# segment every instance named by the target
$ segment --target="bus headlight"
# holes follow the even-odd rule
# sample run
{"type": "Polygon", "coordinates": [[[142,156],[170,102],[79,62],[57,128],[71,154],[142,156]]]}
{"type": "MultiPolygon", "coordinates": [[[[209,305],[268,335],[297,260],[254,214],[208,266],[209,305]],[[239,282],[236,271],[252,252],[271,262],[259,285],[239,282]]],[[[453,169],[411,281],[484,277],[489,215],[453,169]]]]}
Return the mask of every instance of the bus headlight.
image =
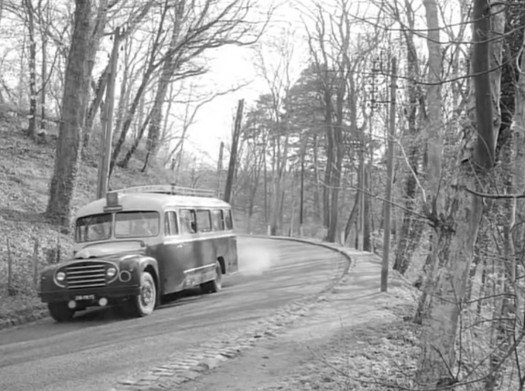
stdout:
{"type": "Polygon", "coordinates": [[[62,288],[65,288],[66,286],[66,272],[64,271],[59,271],[55,273],[54,280],[55,284],[62,288]]]}
{"type": "Polygon", "coordinates": [[[116,275],[117,273],[117,269],[114,267],[108,267],[106,271],[106,275],[109,279],[113,279],[116,275]]]}
{"type": "Polygon", "coordinates": [[[56,279],[58,282],[62,282],[65,281],[66,277],[66,273],[62,271],[59,271],[56,275],[56,279]]]}

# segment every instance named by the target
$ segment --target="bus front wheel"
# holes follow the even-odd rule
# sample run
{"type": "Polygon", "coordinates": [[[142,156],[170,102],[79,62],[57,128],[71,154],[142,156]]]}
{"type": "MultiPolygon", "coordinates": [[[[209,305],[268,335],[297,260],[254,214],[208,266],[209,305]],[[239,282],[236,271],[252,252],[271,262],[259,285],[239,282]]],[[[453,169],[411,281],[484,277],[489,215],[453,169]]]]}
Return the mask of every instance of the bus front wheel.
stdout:
{"type": "Polygon", "coordinates": [[[152,313],[155,307],[156,301],[157,292],[155,284],[153,277],[150,273],[146,271],[142,273],[140,280],[140,291],[138,295],[132,298],[128,304],[131,308],[130,309],[130,314],[135,316],[142,317],[146,316],[152,313]]]}
{"type": "Polygon", "coordinates": [[[48,303],[48,309],[51,316],[55,321],[60,322],[65,322],[70,321],[73,317],[75,310],[70,309],[67,304],[67,302],[59,302],[57,303],[48,303]]]}

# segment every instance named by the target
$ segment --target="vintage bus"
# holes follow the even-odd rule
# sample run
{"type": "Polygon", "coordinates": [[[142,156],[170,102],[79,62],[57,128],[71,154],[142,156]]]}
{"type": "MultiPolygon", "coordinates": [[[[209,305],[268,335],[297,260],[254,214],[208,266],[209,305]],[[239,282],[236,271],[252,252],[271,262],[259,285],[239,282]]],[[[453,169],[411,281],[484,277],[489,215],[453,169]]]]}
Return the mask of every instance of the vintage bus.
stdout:
{"type": "Polygon", "coordinates": [[[238,271],[236,239],[233,229],[232,211],[229,204],[213,196],[213,192],[166,185],[153,185],[128,188],[108,193],[106,197],[95,201],[83,207],[78,211],[75,221],[75,242],[73,259],[48,267],[41,272],[39,293],[41,300],[47,304],[51,316],[58,322],[70,320],[76,312],[91,306],[115,305],[126,314],[142,317],[150,314],[160,302],[160,297],[199,285],[202,292],[209,293],[220,291],[222,284],[222,275],[238,271]]]}

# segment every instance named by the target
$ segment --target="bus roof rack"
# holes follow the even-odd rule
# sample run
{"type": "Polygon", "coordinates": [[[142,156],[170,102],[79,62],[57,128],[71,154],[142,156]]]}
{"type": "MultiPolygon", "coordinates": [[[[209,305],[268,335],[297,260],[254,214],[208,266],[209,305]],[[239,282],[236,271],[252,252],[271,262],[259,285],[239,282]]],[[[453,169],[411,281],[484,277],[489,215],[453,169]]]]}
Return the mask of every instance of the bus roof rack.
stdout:
{"type": "Polygon", "coordinates": [[[172,185],[166,184],[168,185],[148,185],[131,187],[115,190],[113,192],[124,193],[152,193],[174,195],[194,196],[199,197],[218,197],[218,192],[214,190],[209,189],[205,189],[184,187],[172,185]]]}

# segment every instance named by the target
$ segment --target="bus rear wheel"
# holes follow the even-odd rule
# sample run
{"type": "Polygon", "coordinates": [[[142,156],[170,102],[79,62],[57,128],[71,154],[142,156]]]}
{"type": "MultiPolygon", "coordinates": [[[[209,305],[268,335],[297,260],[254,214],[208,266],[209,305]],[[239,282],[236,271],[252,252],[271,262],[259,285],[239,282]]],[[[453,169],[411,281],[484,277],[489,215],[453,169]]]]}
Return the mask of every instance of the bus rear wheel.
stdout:
{"type": "Polygon", "coordinates": [[[204,283],[200,285],[201,291],[204,293],[214,293],[220,291],[222,288],[222,271],[221,266],[219,262],[216,262],[215,269],[216,275],[214,279],[210,281],[204,283]]]}
{"type": "Polygon", "coordinates": [[[55,321],[60,322],[66,322],[72,320],[75,310],[69,308],[66,302],[58,302],[56,303],[48,303],[48,309],[51,316],[55,321]]]}

